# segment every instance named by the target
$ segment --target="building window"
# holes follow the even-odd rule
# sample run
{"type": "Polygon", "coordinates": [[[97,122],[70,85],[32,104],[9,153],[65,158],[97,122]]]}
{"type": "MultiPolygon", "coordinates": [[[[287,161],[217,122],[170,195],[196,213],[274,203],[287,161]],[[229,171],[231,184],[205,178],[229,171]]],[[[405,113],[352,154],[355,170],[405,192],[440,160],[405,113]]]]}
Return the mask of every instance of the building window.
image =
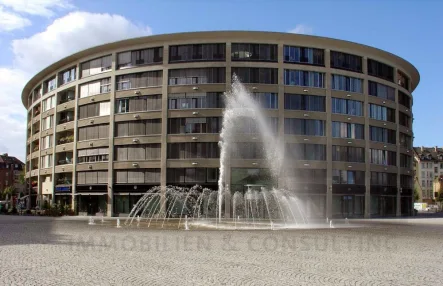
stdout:
{"type": "Polygon", "coordinates": [[[224,108],[224,100],[222,92],[204,92],[202,93],[173,93],[168,95],[168,109],[172,110],[177,109],[192,109],[215,108],[224,108]]]}
{"type": "Polygon", "coordinates": [[[47,149],[52,147],[53,141],[52,143],[53,139],[53,135],[47,135],[49,136],[42,137],[42,141],[43,145],[42,146],[42,150],[47,149]]]}
{"type": "Polygon", "coordinates": [[[169,46],[169,63],[183,62],[204,61],[225,61],[226,57],[226,48],[224,43],[222,44],[197,44],[181,45],[169,46]]]}
{"type": "Polygon", "coordinates": [[[54,115],[52,115],[47,117],[43,119],[42,120],[42,130],[47,130],[53,127],[53,121],[54,115]]]}
{"type": "Polygon", "coordinates": [[[347,70],[358,72],[362,73],[362,57],[345,53],[342,52],[332,51],[330,53],[330,64],[331,68],[347,70]]]}
{"type": "Polygon", "coordinates": [[[201,184],[208,183],[216,184],[218,180],[219,176],[219,168],[167,168],[167,184],[171,184],[180,183],[184,184],[188,183],[194,186],[196,182],[201,184]]]}
{"type": "Polygon", "coordinates": [[[407,90],[409,90],[409,79],[404,73],[399,70],[397,70],[397,81],[398,85],[406,89],[407,90]]]}
{"type": "Polygon", "coordinates": [[[157,47],[153,48],[150,48],[139,50],[130,51],[118,53],[117,58],[117,69],[129,68],[143,65],[154,64],[161,64],[163,61],[163,47],[157,47]]]}
{"type": "Polygon", "coordinates": [[[407,168],[412,168],[412,157],[408,155],[404,154],[400,154],[400,167],[407,168]]]}
{"type": "Polygon", "coordinates": [[[105,71],[111,70],[112,66],[112,55],[102,57],[98,58],[85,62],[80,65],[81,76],[82,78],[88,76],[97,74],[101,73],[105,71]]]}
{"type": "Polygon", "coordinates": [[[278,84],[278,68],[259,68],[237,67],[232,67],[231,71],[233,76],[235,74],[242,83],[247,83],[268,84],[278,84]]]}
{"type": "MultiPolygon", "coordinates": [[[[206,159],[213,159],[220,158],[220,149],[217,142],[189,142],[185,143],[168,143],[167,150],[167,159],[195,159],[199,158],[206,159]]],[[[252,153],[253,148],[247,149],[247,151],[252,153]]],[[[250,154],[246,153],[244,154],[250,154]]]]}
{"type": "Polygon", "coordinates": [[[103,102],[95,103],[79,106],[79,119],[83,119],[91,117],[102,116],[110,115],[110,103],[108,100],[107,102],[103,102]]]}
{"type": "Polygon", "coordinates": [[[378,97],[383,99],[387,99],[395,102],[395,89],[386,85],[385,85],[371,81],[369,81],[369,86],[368,84],[369,90],[369,95],[378,97]]]}
{"type": "Polygon", "coordinates": [[[323,120],[306,119],[292,118],[285,118],[284,127],[285,134],[298,135],[321,136],[325,136],[325,121],[323,120]]]}
{"type": "Polygon", "coordinates": [[[91,185],[95,184],[106,185],[108,182],[108,171],[106,170],[104,171],[85,171],[77,172],[77,184],[80,185],[91,185]]]}
{"type": "Polygon", "coordinates": [[[50,155],[46,155],[41,157],[41,168],[47,168],[52,167],[52,156],[53,156],[51,153],[50,155]]]}
{"type": "Polygon", "coordinates": [[[58,94],[59,102],[59,104],[62,104],[75,99],[75,91],[73,90],[68,90],[63,92],[62,92],[58,94]]]}
{"type": "Polygon", "coordinates": [[[397,184],[397,174],[393,173],[373,172],[371,172],[371,182],[370,180],[371,185],[378,186],[394,186],[394,188],[397,184]]]}
{"type": "Polygon", "coordinates": [[[73,163],[72,158],[72,152],[62,152],[57,154],[58,160],[56,161],[58,166],[59,165],[71,164],[73,163]]]}
{"type": "Polygon", "coordinates": [[[232,53],[232,61],[266,61],[277,62],[278,58],[278,46],[275,44],[258,44],[236,43],[232,43],[231,47],[232,53]]]}
{"type": "Polygon", "coordinates": [[[87,83],[80,86],[80,98],[82,98],[99,94],[106,93],[110,92],[110,78],[106,78],[108,79],[103,79],[87,83]]]}
{"type": "Polygon", "coordinates": [[[43,87],[43,94],[45,94],[52,91],[57,88],[56,82],[56,78],[54,75],[54,77],[44,82],[43,87]]]}
{"type": "MultiPolygon", "coordinates": [[[[259,133],[259,126],[254,118],[244,117],[235,124],[233,133],[236,134],[255,134],[259,133]]],[[[268,124],[268,130],[270,130],[275,135],[277,135],[278,127],[278,117],[267,117],[264,122],[268,124]]]]}
{"type": "Polygon", "coordinates": [[[78,128],[78,141],[90,140],[108,138],[109,136],[109,124],[101,124],[99,125],[90,126],[82,127],[78,128]]]}
{"type": "Polygon", "coordinates": [[[362,93],[363,91],[363,80],[359,78],[357,78],[346,76],[332,74],[332,89],[334,90],[349,91],[349,92],[362,93]]]}
{"type": "Polygon", "coordinates": [[[377,60],[368,59],[367,61],[368,69],[368,73],[369,75],[384,79],[393,82],[394,72],[394,68],[386,64],[376,61],[377,60]]]}
{"type": "Polygon", "coordinates": [[[204,117],[200,118],[168,118],[168,134],[178,134],[199,133],[220,133],[222,125],[222,118],[218,117],[204,117]]]}
{"type": "Polygon", "coordinates": [[[47,111],[55,107],[55,96],[52,96],[47,98],[42,101],[42,108],[43,112],[47,111]]]}
{"type": "Polygon", "coordinates": [[[284,45],[284,63],[288,63],[308,64],[313,65],[324,66],[324,50],[322,49],[311,48],[294,46],[288,46],[284,45]]]}
{"type": "Polygon", "coordinates": [[[358,116],[363,116],[363,102],[354,100],[336,98],[332,98],[332,113],[340,114],[344,114],[358,116]]]}
{"type": "Polygon", "coordinates": [[[160,160],[161,156],[161,143],[153,143],[151,144],[137,144],[136,146],[130,145],[115,146],[115,161],[123,161],[146,160],[160,160]]]}
{"type": "Polygon", "coordinates": [[[325,97],[323,96],[309,95],[291,94],[285,93],[285,110],[303,110],[310,111],[325,112],[325,97]]]}
{"type": "Polygon", "coordinates": [[[370,162],[371,164],[375,164],[388,166],[396,166],[396,152],[391,151],[374,149],[370,149],[370,162]]]}
{"type": "Polygon", "coordinates": [[[333,121],[332,124],[332,136],[336,138],[341,138],[360,139],[364,139],[364,125],[362,124],[339,122],[333,121]]]}
{"type": "Polygon", "coordinates": [[[395,110],[391,108],[374,104],[369,104],[369,117],[372,119],[387,121],[395,123],[395,110]]]}
{"type": "Polygon", "coordinates": [[[127,170],[115,170],[115,178],[114,180],[116,184],[158,184],[160,181],[160,169],[156,168],[150,169],[127,170]]]}
{"type": "Polygon", "coordinates": [[[334,184],[338,184],[359,185],[364,185],[365,183],[365,172],[363,171],[356,171],[342,170],[338,170],[334,169],[333,171],[332,169],[332,183],[334,184]]]}
{"type": "Polygon", "coordinates": [[[411,128],[411,118],[407,115],[404,113],[399,111],[399,124],[408,128],[411,128]]]}
{"type": "Polygon", "coordinates": [[[178,69],[170,69],[168,81],[170,86],[177,85],[207,84],[220,83],[226,83],[226,73],[224,67],[220,67],[218,68],[200,68],[178,69]]]}
{"type": "Polygon", "coordinates": [[[253,93],[252,96],[256,101],[259,105],[261,107],[265,109],[278,109],[278,97],[277,93],[266,93],[262,92],[260,93],[253,93]]]}
{"type": "Polygon", "coordinates": [[[162,85],[162,77],[163,71],[149,71],[147,72],[137,73],[133,74],[121,75],[116,77],[117,85],[117,90],[125,90],[138,88],[155,87],[162,85]]]}
{"type": "Polygon", "coordinates": [[[285,69],[284,71],[284,75],[285,85],[296,86],[315,87],[320,88],[324,88],[324,73],[307,71],[297,70],[293,70],[285,69]]]}
{"type": "Polygon", "coordinates": [[[298,184],[322,184],[326,184],[327,178],[327,170],[325,169],[303,169],[287,168],[284,173],[287,179],[288,180],[298,184]]]}
{"type": "Polygon", "coordinates": [[[400,145],[405,148],[410,149],[412,148],[412,137],[401,132],[400,133],[399,135],[400,145]]]}
{"type": "Polygon", "coordinates": [[[116,114],[123,113],[133,112],[148,111],[154,111],[161,110],[161,106],[162,100],[161,95],[148,95],[146,96],[132,97],[128,98],[124,98],[116,99],[115,110],[116,114]]]}
{"type": "Polygon", "coordinates": [[[335,161],[351,162],[364,163],[365,161],[365,155],[364,148],[358,147],[345,146],[341,146],[333,145],[332,148],[332,160],[335,161]]]}
{"type": "Polygon", "coordinates": [[[138,136],[153,135],[157,135],[161,134],[161,119],[148,119],[146,120],[129,121],[117,122],[115,124],[115,137],[138,136]]]}
{"type": "Polygon", "coordinates": [[[76,78],[76,67],[73,67],[69,69],[64,71],[59,74],[59,86],[66,84],[75,80],[76,78]]]}
{"type": "Polygon", "coordinates": [[[408,108],[411,108],[411,98],[406,94],[399,90],[398,91],[398,100],[399,104],[400,104],[408,108]]]}
{"type": "Polygon", "coordinates": [[[316,144],[294,143],[286,143],[285,155],[288,159],[295,160],[309,160],[326,161],[326,145],[322,144],[316,144]]]}
{"type": "Polygon", "coordinates": [[[373,141],[388,143],[392,144],[396,144],[396,131],[394,130],[389,129],[380,127],[370,126],[370,140],[373,141]]]}

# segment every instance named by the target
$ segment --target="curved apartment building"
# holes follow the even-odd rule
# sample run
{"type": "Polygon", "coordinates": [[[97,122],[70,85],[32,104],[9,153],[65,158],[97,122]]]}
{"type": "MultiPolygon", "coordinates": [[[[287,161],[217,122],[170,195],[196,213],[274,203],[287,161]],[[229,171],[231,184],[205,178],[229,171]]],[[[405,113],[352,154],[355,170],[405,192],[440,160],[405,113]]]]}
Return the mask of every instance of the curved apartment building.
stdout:
{"type": "MultiPolygon", "coordinates": [[[[145,191],[154,186],[176,185],[189,187],[197,184],[217,190],[220,151],[218,145],[224,104],[223,92],[230,89],[232,75],[236,74],[266,110],[276,136],[284,137],[287,158],[291,163],[283,174],[294,181],[298,187],[294,191],[307,198],[312,214],[330,217],[364,217],[409,215],[413,209],[412,92],[420,82],[417,69],[402,58],[378,49],[350,42],[314,36],[267,32],[220,31],[171,34],[131,39],[90,48],[56,62],[33,77],[23,89],[22,100],[28,112],[26,159],[28,188],[39,204],[46,200],[71,205],[80,214],[92,214],[102,211],[110,215],[126,215],[145,191]]],[[[242,143],[230,162],[230,171],[227,180],[232,192],[243,190],[246,183],[269,185],[271,180],[258,142],[254,136],[254,122],[245,122],[241,133],[242,143]]]]}

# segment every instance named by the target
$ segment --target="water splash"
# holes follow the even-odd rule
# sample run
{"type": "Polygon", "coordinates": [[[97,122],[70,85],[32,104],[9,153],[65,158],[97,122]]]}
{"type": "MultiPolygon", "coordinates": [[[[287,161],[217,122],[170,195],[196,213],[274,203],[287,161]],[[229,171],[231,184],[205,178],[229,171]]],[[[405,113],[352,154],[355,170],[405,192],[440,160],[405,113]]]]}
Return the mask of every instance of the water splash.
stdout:
{"type": "Polygon", "coordinates": [[[130,226],[136,217],[138,227],[144,220],[148,227],[168,227],[172,224],[172,228],[187,229],[201,226],[214,227],[218,229],[269,229],[273,230],[307,226],[308,222],[305,209],[306,201],[301,201],[295,192],[294,181],[286,180],[281,171],[285,170],[283,137],[278,135],[278,130],[273,129],[269,123],[268,116],[258,103],[234,75],[231,91],[225,94],[225,109],[223,113],[223,124],[220,136],[220,168],[218,186],[218,190],[204,189],[197,185],[191,188],[185,188],[176,186],[156,187],[151,188],[135,205],[125,223],[130,226]],[[244,123],[249,121],[256,127],[250,133],[262,147],[263,158],[274,182],[277,187],[254,185],[245,185],[246,191],[241,192],[235,191],[231,197],[232,191],[227,181],[229,177],[231,155],[237,150],[238,137],[245,134],[242,129],[244,123]],[[229,203],[233,219],[223,219],[223,207],[229,203]]]}

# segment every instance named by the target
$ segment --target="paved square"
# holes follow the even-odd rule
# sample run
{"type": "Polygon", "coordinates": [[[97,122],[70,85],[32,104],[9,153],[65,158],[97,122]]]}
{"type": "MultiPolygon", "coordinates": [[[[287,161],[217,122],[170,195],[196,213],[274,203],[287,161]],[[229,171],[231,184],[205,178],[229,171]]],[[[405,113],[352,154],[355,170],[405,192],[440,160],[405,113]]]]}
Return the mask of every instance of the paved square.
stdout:
{"type": "Polygon", "coordinates": [[[116,228],[115,221],[108,221],[103,225],[98,221],[96,225],[88,225],[87,218],[74,220],[34,217],[0,216],[0,285],[204,285],[441,285],[443,277],[443,219],[422,220],[418,223],[376,222],[361,228],[277,231],[188,231],[116,228]]]}

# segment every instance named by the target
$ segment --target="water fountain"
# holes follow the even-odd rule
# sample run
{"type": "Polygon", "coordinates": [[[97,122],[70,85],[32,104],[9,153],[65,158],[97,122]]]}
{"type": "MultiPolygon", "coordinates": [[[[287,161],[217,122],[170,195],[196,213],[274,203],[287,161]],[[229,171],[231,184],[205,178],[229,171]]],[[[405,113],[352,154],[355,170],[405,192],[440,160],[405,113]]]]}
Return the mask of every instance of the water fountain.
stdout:
{"type": "MultiPolygon", "coordinates": [[[[268,122],[267,117],[257,102],[240,82],[234,77],[231,91],[225,95],[225,109],[223,115],[223,125],[220,137],[220,171],[217,192],[197,185],[190,188],[185,188],[176,186],[156,187],[151,188],[134,206],[124,224],[131,226],[135,218],[138,226],[142,223],[148,227],[188,229],[200,228],[233,229],[281,229],[305,227],[309,226],[305,208],[306,202],[302,202],[295,192],[290,190],[296,189],[292,182],[286,179],[280,172],[285,169],[284,162],[284,143],[275,133],[268,122]],[[242,132],[238,129],[246,119],[252,120],[256,127],[256,135],[261,143],[264,158],[270,171],[271,176],[276,183],[275,185],[285,186],[286,189],[262,185],[244,185],[245,190],[232,192],[226,181],[228,177],[227,172],[230,172],[229,162],[233,153],[236,149],[237,139],[242,132]],[[232,219],[223,217],[224,211],[223,206],[228,203],[230,204],[232,219]],[[183,226],[182,220],[183,216],[185,221],[183,226]]],[[[326,224],[322,223],[322,227],[328,227],[328,218],[326,224]]]]}
{"type": "Polygon", "coordinates": [[[91,225],[95,225],[95,224],[94,220],[92,216],[90,216],[89,219],[89,223],[87,224],[91,225]]]}

